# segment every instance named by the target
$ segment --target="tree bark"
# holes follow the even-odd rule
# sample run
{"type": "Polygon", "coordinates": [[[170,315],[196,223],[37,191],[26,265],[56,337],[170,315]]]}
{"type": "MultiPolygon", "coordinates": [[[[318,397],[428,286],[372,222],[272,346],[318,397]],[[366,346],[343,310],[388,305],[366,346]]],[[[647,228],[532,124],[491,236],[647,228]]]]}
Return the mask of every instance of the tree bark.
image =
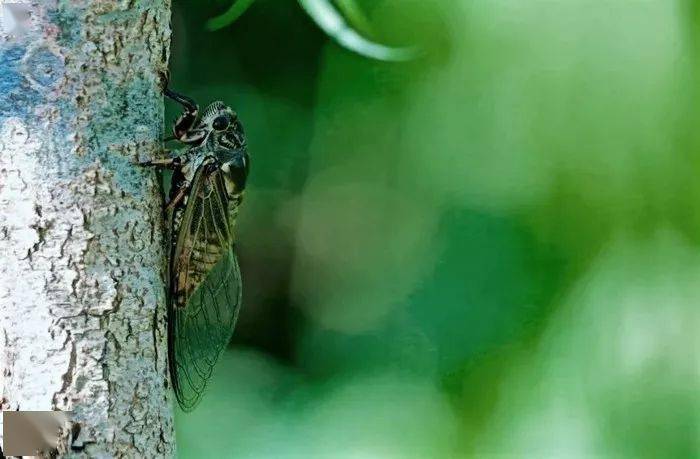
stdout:
{"type": "MultiPolygon", "coordinates": [[[[163,101],[159,75],[167,66],[170,35],[170,0],[24,0],[30,15],[26,26],[6,20],[0,26],[0,365],[0,392],[3,410],[72,410],[73,431],[63,439],[61,449],[69,456],[104,457],[153,457],[174,455],[173,413],[168,380],[161,192],[154,172],[133,165],[134,161],[159,155],[163,125],[163,101]]],[[[0,8],[7,7],[8,0],[0,0],[0,8]]]]}

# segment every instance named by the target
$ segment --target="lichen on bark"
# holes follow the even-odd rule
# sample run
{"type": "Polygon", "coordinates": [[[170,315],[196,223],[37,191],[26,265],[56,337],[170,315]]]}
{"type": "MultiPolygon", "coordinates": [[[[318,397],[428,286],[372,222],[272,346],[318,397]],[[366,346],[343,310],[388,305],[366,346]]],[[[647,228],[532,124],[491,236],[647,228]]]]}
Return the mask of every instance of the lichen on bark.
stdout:
{"type": "Polygon", "coordinates": [[[168,390],[161,190],[153,172],[133,166],[135,159],[159,155],[163,108],[159,74],[167,67],[170,32],[170,0],[54,0],[24,2],[31,13],[28,31],[0,30],[0,261],[0,392],[3,410],[71,410],[74,427],[61,448],[68,455],[146,457],[174,455],[172,402],[168,390]]]}

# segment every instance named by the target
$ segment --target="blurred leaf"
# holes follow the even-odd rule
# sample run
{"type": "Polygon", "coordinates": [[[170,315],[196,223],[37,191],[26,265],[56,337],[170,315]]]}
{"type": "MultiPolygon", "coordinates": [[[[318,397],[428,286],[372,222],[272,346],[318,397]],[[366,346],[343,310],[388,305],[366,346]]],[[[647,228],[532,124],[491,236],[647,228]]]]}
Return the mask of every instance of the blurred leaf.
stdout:
{"type": "Polygon", "coordinates": [[[524,354],[500,386],[500,400],[480,445],[483,450],[497,450],[506,456],[527,451],[533,457],[606,457],[627,458],[698,457],[697,432],[700,402],[697,389],[698,312],[700,261],[696,248],[673,229],[661,229],[644,238],[622,232],[607,244],[589,270],[572,288],[551,320],[540,341],[532,351],[524,354]]]}
{"type": "Polygon", "coordinates": [[[206,26],[208,30],[215,31],[223,28],[229,25],[239,18],[252,4],[256,0],[236,0],[226,12],[221,15],[211,19],[208,21],[206,26]]]}
{"type": "MultiPolygon", "coordinates": [[[[342,46],[361,55],[379,60],[390,61],[401,61],[408,60],[416,56],[416,50],[412,48],[393,48],[373,42],[365,38],[349,25],[345,19],[335,7],[328,0],[298,0],[301,6],[324,32],[342,46]]],[[[353,1],[344,1],[346,11],[356,9],[352,7],[353,1]]]]}
{"type": "MultiPolygon", "coordinates": [[[[406,61],[418,55],[415,49],[404,47],[390,47],[372,41],[359,34],[358,29],[367,31],[369,28],[367,20],[354,0],[344,0],[337,2],[342,14],[330,0],[299,0],[299,4],[322,30],[342,46],[361,55],[383,61],[406,61]]],[[[236,0],[225,13],[208,21],[206,26],[208,30],[213,31],[221,29],[229,25],[239,18],[252,4],[256,0],[236,0]]]]}
{"type": "Polygon", "coordinates": [[[335,4],[340,12],[350,25],[360,33],[368,36],[372,33],[372,28],[368,19],[355,0],[335,0],[335,4]]]}

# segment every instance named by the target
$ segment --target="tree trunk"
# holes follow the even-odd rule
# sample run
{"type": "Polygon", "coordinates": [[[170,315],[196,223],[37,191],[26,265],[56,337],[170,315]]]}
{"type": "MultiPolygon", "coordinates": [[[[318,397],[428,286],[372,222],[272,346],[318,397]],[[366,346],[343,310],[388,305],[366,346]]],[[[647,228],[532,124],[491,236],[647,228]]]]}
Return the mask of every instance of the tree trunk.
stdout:
{"type": "Polygon", "coordinates": [[[113,456],[148,457],[174,455],[173,412],[168,380],[161,193],[155,173],[133,165],[133,161],[160,155],[163,107],[159,73],[167,67],[170,33],[170,0],[55,0],[27,1],[10,12],[6,0],[0,0],[4,20],[0,27],[0,366],[0,392],[3,410],[72,410],[73,432],[64,439],[62,448],[70,456],[109,457],[113,456]],[[26,24],[17,8],[28,11],[26,24]]]}

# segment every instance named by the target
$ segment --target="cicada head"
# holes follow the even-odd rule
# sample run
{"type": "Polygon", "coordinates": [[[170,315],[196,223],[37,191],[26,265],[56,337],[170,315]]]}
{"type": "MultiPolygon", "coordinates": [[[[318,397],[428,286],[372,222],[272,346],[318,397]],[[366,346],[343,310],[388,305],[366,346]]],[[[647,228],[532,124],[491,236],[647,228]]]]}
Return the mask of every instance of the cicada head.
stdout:
{"type": "Polygon", "coordinates": [[[203,113],[199,128],[208,131],[210,140],[217,147],[221,147],[225,149],[236,150],[245,149],[246,143],[245,137],[242,126],[235,111],[220,101],[216,101],[207,107],[203,113]]]}
{"type": "Polygon", "coordinates": [[[246,147],[246,142],[242,125],[235,111],[221,102],[217,101],[208,106],[205,110],[200,122],[200,129],[208,130],[208,144],[215,154],[219,166],[225,175],[227,192],[232,195],[242,192],[245,186],[249,168],[249,160],[246,147]]]}

